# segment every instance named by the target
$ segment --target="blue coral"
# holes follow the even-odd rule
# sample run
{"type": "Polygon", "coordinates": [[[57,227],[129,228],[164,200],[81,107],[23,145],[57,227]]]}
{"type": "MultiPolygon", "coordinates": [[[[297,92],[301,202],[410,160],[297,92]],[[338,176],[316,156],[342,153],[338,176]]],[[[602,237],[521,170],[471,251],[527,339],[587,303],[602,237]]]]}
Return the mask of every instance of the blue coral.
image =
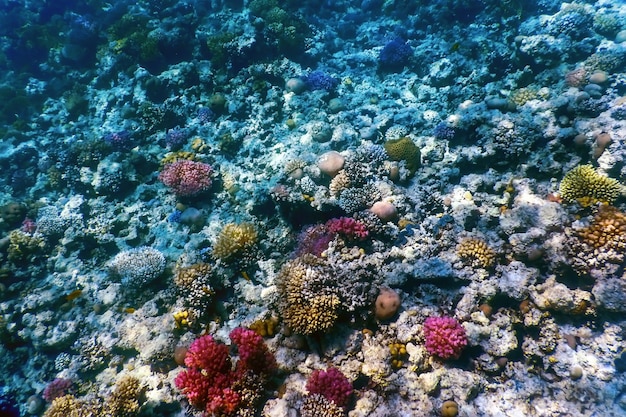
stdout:
{"type": "Polygon", "coordinates": [[[401,71],[405,66],[409,64],[410,60],[413,55],[413,50],[403,39],[398,37],[390,41],[384,46],[379,55],[379,64],[382,69],[393,71],[401,71]]]}
{"type": "Polygon", "coordinates": [[[339,83],[339,80],[326,73],[322,71],[317,70],[312,72],[305,78],[305,82],[308,88],[312,90],[322,90],[331,91],[335,89],[339,83]]]}

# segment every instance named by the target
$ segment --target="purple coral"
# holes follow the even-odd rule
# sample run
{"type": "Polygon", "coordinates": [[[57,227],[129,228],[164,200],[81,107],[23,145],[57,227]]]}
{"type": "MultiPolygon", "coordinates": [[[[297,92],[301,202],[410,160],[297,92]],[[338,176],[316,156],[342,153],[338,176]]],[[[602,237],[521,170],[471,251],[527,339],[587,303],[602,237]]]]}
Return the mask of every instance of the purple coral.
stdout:
{"type": "Polygon", "coordinates": [[[63,396],[70,393],[73,384],[71,380],[63,378],[56,378],[47,385],[43,392],[42,396],[47,402],[51,402],[55,399],[63,396]]]}
{"type": "Polygon", "coordinates": [[[311,72],[305,79],[305,82],[308,88],[312,90],[322,90],[331,91],[336,88],[339,83],[339,80],[320,70],[311,72]]]}
{"type": "Polygon", "coordinates": [[[179,127],[175,127],[175,128],[168,130],[165,136],[165,143],[167,147],[173,150],[177,150],[181,148],[186,142],[189,137],[189,132],[185,129],[179,127]]]}
{"type": "Polygon", "coordinates": [[[442,317],[430,317],[426,319],[423,326],[423,330],[425,338],[425,347],[429,354],[436,356],[442,359],[447,359],[452,358],[457,359],[467,344],[467,339],[465,330],[457,320],[451,317],[444,316],[442,317]]]}
{"type": "Polygon", "coordinates": [[[341,407],[346,407],[350,401],[353,390],[352,385],[345,375],[336,368],[331,367],[326,370],[317,370],[313,371],[306,383],[306,388],[309,394],[319,394],[341,407]]]}

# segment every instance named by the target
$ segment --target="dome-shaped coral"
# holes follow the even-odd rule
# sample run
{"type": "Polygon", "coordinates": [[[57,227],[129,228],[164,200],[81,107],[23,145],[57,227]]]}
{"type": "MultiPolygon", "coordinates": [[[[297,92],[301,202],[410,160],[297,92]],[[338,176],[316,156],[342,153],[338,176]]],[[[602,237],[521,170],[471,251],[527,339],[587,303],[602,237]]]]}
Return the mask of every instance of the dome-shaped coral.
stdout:
{"type": "Polygon", "coordinates": [[[451,317],[442,316],[444,317],[430,317],[426,319],[423,326],[423,330],[425,339],[425,347],[429,354],[436,356],[442,359],[447,359],[452,358],[457,359],[467,344],[467,339],[465,330],[457,320],[451,317]]]}
{"type": "Polygon", "coordinates": [[[391,139],[384,143],[384,148],[389,157],[392,161],[404,161],[406,167],[412,174],[419,168],[421,161],[421,154],[419,149],[411,139],[410,137],[405,136],[397,139],[391,139]]]}

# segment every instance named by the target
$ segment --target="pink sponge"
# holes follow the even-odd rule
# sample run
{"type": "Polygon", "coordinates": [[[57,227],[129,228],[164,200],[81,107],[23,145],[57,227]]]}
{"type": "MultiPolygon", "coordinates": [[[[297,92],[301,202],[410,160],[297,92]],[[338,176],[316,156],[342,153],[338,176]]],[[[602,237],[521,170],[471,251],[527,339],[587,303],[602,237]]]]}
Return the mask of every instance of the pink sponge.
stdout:
{"type": "Polygon", "coordinates": [[[467,344],[467,340],[465,330],[457,320],[451,317],[442,316],[444,317],[430,317],[426,319],[423,326],[423,330],[425,338],[425,346],[429,354],[436,356],[442,359],[447,359],[452,358],[457,359],[460,355],[462,351],[467,344]]]}
{"type": "Polygon", "coordinates": [[[313,371],[306,383],[306,388],[310,394],[320,394],[328,400],[333,402],[338,406],[343,407],[347,406],[353,391],[352,385],[345,375],[336,368],[331,367],[326,370],[317,370],[313,371]]]}

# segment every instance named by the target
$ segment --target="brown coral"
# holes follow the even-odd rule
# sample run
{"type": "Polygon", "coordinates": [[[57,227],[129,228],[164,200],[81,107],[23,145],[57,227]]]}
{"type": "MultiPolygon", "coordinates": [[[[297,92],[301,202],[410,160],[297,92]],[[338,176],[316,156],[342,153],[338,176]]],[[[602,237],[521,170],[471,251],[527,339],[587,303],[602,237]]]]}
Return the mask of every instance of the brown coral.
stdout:
{"type": "Polygon", "coordinates": [[[484,240],[477,238],[465,238],[457,247],[457,254],[466,264],[476,268],[482,268],[487,269],[494,265],[496,258],[496,252],[491,248],[488,245],[484,240]]]}
{"type": "Polygon", "coordinates": [[[573,231],[573,235],[569,242],[569,251],[573,268],[580,274],[588,273],[590,269],[600,268],[607,264],[621,264],[624,260],[624,253],[626,249],[626,214],[611,206],[600,206],[598,211],[593,218],[588,226],[573,231]]]}
{"type": "Polygon", "coordinates": [[[277,286],[280,296],[280,307],[283,319],[290,329],[297,333],[304,334],[310,334],[327,331],[334,325],[337,319],[340,305],[340,299],[335,289],[327,284],[330,277],[330,271],[324,262],[312,255],[304,255],[287,263],[282,267],[277,280],[277,286]]]}

